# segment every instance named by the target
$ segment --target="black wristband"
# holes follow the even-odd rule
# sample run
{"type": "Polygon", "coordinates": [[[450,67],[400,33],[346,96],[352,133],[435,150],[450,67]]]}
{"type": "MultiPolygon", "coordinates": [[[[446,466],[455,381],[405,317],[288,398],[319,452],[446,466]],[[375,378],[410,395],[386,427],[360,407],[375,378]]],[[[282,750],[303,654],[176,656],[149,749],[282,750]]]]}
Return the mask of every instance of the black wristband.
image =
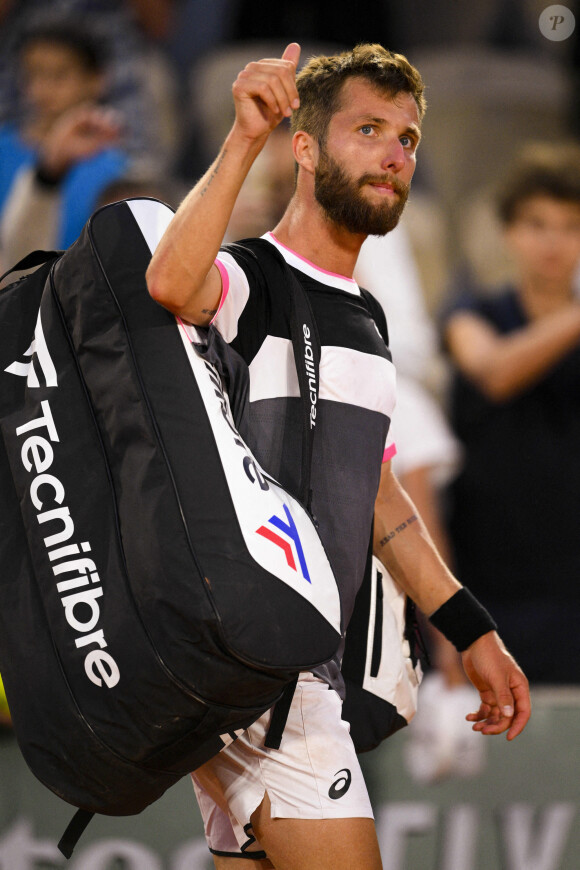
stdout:
{"type": "Polygon", "coordinates": [[[459,652],[463,652],[475,641],[484,634],[497,629],[497,625],[489,613],[472,594],[466,587],[462,587],[436,611],[429,617],[430,621],[456,648],[459,652]]]}

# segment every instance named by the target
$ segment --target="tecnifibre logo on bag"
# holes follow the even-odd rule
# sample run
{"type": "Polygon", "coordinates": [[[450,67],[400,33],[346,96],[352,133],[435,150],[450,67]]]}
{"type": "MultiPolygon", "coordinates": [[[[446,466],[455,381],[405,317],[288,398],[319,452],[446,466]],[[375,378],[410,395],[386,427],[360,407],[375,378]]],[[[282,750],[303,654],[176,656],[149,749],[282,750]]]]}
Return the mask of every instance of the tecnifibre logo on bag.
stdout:
{"type": "Polygon", "coordinates": [[[18,376],[27,378],[27,385],[32,388],[41,386],[52,387],[58,387],[57,375],[55,367],[47,346],[42,326],[41,317],[39,312],[33,340],[29,348],[24,352],[23,357],[28,359],[21,361],[15,361],[5,368],[5,372],[18,376]],[[39,378],[39,374],[42,374],[43,384],[39,378]]]}
{"type": "Polygon", "coordinates": [[[99,600],[104,594],[96,563],[86,554],[91,552],[91,544],[87,541],[78,542],[74,540],[77,534],[74,520],[65,502],[66,491],[62,481],[50,472],[60,439],[49,402],[45,400],[40,403],[40,412],[16,428],[16,436],[22,440],[20,454],[24,468],[31,476],[28,493],[36,514],[36,519],[43,532],[43,542],[67,624],[76,635],[74,639],[76,647],[84,657],[84,667],[87,677],[98,687],[112,688],[119,682],[120,672],[116,662],[106,648],[108,644],[102,624],[99,600]]]}
{"type": "MultiPolygon", "coordinates": [[[[105,594],[98,568],[93,558],[91,543],[86,540],[78,541],[75,521],[66,502],[66,489],[61,479],[55,475],[53,467],[61,442],[51,404],[58,403],[58,398],[51,396],[50,402],[45,399],[32,411],[25,402],[27,418],[16,427],[15,432],[20,449],[20,459],[27,476],[26,490],[40,528],[44,552],[48,558],[55,589],[63,609],[64,618],[73,637],[75,646],[84,661],[84,670],[89,680],[98,687],[113,688],[120,680],[120,670],[114,658],[107,649],[108,643],[103,626],[100,600],[105,594]]],[[[28,360],[12,362],[4,372],[27,379],[28,388],[58,387],[57,371],[47,346],[39,313],[33,341],[23,356],[28,360]]],[[[30,405],[35,407],[36,401],[32,398],[30,405]]]]}

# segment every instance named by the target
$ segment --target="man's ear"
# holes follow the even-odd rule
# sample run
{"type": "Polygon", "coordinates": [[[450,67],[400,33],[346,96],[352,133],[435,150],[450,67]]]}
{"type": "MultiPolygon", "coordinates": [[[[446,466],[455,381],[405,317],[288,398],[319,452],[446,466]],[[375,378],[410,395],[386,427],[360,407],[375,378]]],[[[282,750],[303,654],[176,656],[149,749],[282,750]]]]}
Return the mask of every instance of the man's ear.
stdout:
{"type": "Polygon", "coordinates": [[[318,162],[319,152],[319,147],[317,142],[307,133],[303,131],[298,131],[294,134],[292,142],[294,157],[298,166],[308,173],[313,175],[318,162]]]}

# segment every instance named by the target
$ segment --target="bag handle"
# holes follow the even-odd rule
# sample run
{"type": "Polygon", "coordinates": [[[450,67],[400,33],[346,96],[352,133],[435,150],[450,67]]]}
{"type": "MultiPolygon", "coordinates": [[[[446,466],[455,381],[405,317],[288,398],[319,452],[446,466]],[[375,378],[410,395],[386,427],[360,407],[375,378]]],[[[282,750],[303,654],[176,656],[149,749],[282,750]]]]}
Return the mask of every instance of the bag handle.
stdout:
{"type": "Polygon", "coordinates": [[[11,273],[28,269],[44,264],[50,260],[62,255],[64,251],[51,251],[37,250],[28,254],[7,271],[0,277],[0,283],[11,273]]]}

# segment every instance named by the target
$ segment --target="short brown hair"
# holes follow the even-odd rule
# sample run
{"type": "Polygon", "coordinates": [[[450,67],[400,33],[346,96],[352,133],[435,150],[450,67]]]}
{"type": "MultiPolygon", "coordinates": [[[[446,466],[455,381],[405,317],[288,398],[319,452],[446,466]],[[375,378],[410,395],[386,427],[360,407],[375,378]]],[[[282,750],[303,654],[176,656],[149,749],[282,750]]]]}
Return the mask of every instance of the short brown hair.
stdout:
{"type": "Polygon", "coordinates": [[[519,206],[524,202],[535,196],[544,195],[556,200],[580,205],[580,146],[575,143],[556,144],[542,143],[530,143],[518,152],[507,177],[504,181],[497,197],[497,206],[500,219],[506,224],[510,224],[516,219],[519,206]]]}
{"type": "Polygon", "coordinates": [[[426,107],[423,82],[419,73],[403,55],[391,52],[379,44],[360,44],[353,49],[334,56],[320,56],[311,58],[297,76],[297,86],[301,105],[292,115],[292,132],[302,130],[308,133],[320,143],[324,145],[329,122],[339,107],[341,90],[346,80],[353,77],[360,77],[390,96],[403,92],[409,93],[416,101],[420,119],[424,115],[426,107]]]}
{"type": "Polygon", "coordinates": [[[102,72],[106,65],[106,55],[103,41],[93,34],[78,20],[69,19],[61,20],[40,18],[25,29],[20,40],[19,47],[22,53],[28,48],[39,43],[53,45],[67,49],[75,55],[81,67],[88,73],[97,74],[102,72]]]}

